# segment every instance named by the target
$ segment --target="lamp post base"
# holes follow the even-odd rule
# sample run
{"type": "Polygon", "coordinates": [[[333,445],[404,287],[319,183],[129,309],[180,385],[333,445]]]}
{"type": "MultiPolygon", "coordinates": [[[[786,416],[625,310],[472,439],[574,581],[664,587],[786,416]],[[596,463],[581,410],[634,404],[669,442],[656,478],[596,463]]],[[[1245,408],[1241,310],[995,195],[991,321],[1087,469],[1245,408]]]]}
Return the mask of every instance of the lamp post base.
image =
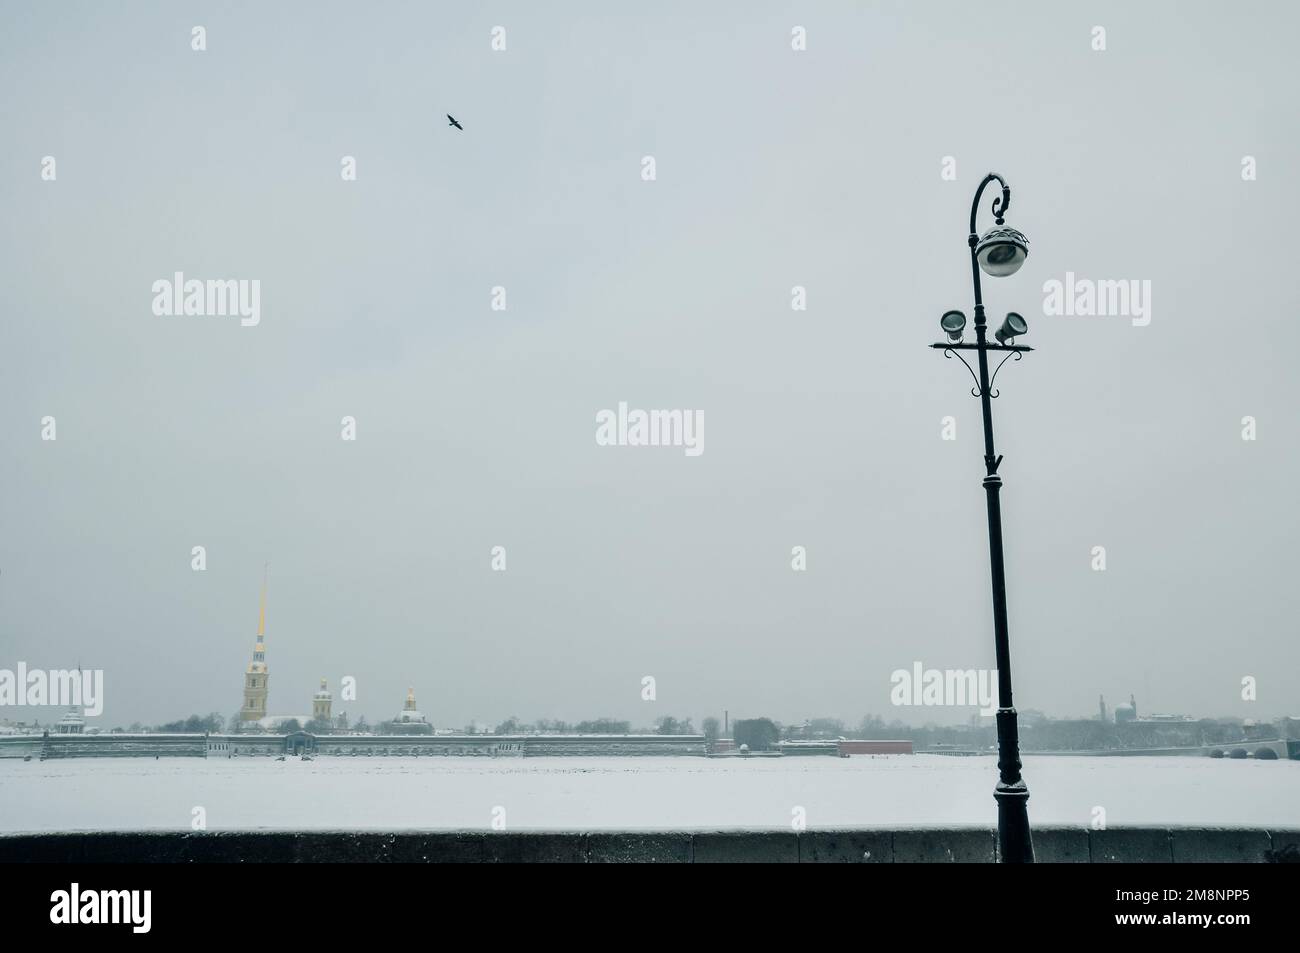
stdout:
{"type": "Polygon", "coordinates": [[[998,804],[999,861],[1003,863],[1035,863],[1027,812],[1028,791],[1022,780],[1018,785],[1007,785],[1001,782],[995,787],[994,797],[998,804]]]}
{"type": "Polygon", "coordinates": [[[1017,714],[1014,708],[1001,708],[996,714],[998,732],[1000,780],[995,788],[994,797],[998,806],[999,861],[1003,863],[1035,863],[1027,811],[1028,789],[1020,773],[1017,714]]]}

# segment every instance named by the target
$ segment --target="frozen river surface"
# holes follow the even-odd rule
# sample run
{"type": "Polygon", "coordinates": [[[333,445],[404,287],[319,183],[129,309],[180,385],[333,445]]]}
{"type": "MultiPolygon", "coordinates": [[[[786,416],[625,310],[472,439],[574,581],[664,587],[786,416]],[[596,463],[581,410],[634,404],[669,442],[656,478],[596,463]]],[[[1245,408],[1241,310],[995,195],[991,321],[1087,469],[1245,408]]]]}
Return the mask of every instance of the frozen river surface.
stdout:
{"type": "MultiPolygon", "coordinates": [[[[297,828],[492,829],[495,816],[509,829],[788,829],[801,808],[808,828],[995,825],[995,758],[919,755],[840,758],[728,759],[678,758],[318,758],[312,761],[260,759],[89,759],[38,761],[0,760],[0,831],[131,829],[187,829],[201,807],[209,830],[297,828]]],[[[1024,760],[1031,821],[1037,825],[1090,826],[1097,808],[1104,810],[1106,826],[1191,825],[1300,828],[1300,762],[1166,757],[1029,757],[1024,760]]]]}

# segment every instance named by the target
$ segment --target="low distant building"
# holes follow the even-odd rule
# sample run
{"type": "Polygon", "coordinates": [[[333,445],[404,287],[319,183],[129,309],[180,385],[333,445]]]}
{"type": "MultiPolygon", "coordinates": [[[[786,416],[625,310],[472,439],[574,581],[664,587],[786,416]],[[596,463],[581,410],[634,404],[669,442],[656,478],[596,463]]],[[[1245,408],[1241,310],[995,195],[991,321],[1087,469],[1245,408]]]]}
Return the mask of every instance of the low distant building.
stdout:
{"type": "Polygon", "coordinates": [[[796,740],[778,742],[776,748],[784,756],[833,755],[838,753],[837,742],[832,740],[796,740]]]}
{"type": "Polygon", "coordinates": [[[286,728],[293,729],[293,722],[300,729],[311,720],[311,716],[304,714],[297,715],[272,715],[257,720],[255,724],[260,729],[271,732],[279,732],[286,728]]]}
{"type": "Polygon", "coordinates": [[[1019,724],[1022,726],[1034,726],[1044,724],[1049,720],[1043,711],[1035,709],[1024,709],[1019,711],[1019,724]]]}
{"type": "Polygon", "coordinates": [[[1116,706],[1114,710],[1114,719],[1116,724],[1119,724],[1134,721],[1137,717],[1137,708],[1135,698],[1131,693],[1129,703],[1116,706]]]}
{"type": "Polygon", "coordinates": [[[1281,718],[1278,726],[1280,736],[1286,748],[1288,759],[1300,759],[1300,717],[1290,716],[1281,718]]]}
{"type": "Polygon", "coordinates": [[[85,732],[85,720],[81,708],[77,706],[71,706],[54,728],[58,734],[81,734],[85,732]]]}
{"type": "Polygon", "coordinates": [[[837,743],[839,757],[849,757],[853,755],[884,754],[914,754],[913,742],[909,740],[854,740],[840,739],[837,743]]]}
{"type": "Polygon", "coordinates": [[[417,708],[413,688],[410,688],[403,708],[393,720],[391,724],[391,733],[400,735],[429,734],[434,734],[433,727],[417,708]]]}
{"type": "Polygon", "coordinates": [[[112,757],[215,757],[219,758],[272,757],[307,754],[334,757],[572,757],[705,756],[705,741],[703,735],[546,735],[510,736],[407,734],[362,735],[348,734],[317,735],[304,731],[281,733],[260,732],[221,734],[54,734],[18,736],[0,735],[0,759],[30,756],[43,758],[112,757]]]}

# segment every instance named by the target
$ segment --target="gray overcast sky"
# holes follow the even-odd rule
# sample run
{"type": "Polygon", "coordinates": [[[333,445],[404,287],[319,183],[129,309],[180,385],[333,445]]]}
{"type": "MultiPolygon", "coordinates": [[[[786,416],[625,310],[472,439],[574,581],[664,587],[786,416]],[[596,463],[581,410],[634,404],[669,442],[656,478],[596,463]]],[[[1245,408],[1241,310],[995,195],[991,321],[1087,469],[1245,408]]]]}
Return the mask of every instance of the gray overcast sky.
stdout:
{"type": "Polygon", "coordinates": [[[1265,718],[1300,710],[1296,567],[1298,454],[1294,262],[1298,205],[1294,42],[1300,19],[1294,4],[776,3],[657,3],[618,13],[606,4],[5,4],[0,39],[0,258],[0,666],[104,668],[107,725],[237,710],[255,630],[262,563],[271,562],[268,640],[272,712],[305,712],[320,676],[358,678],[354,716],[390,717],[410,684],[436,725],[500,719],[749,715],[961,721],[971,712],[889,706],[892,670],[994,666],[978,406],[964,368],[929,349],[942,310],[971,307],[965,219],[982,173],[1003,172],[1032,254],[1016,277],[984,281],[991,318],[1023,311],[1037,352],[1002,372],[997,400],[1016,704],[1066,716],[1138,695],[1140,709],[1265,718]],[[151,283],[173,275],[261,280],[261,322],[153,315],[151,283]],[[703,410],[706,451],[596,446],[595,413],[618,405],[703,410]],[[1066,275],[1152,282],[1151,319],[1043,316],[1043,282],[1066,275]],[[1240,700],[1242,676],[1259,678],[1259,702],[1240,700]],[[190,571],[193,545],[207,546],[208,571],[190,571]],[[808,311],[791,311],[791,286],[807,287],[808,311]],[[489,309],[492,286],[507,287],[508,311],[489,309]],[[341,181],[341,156],[356,156],[358,181],[341,181]],[[791,571],[793,545],[807,546],[808,571],[791,571]],[[641,701],[641,676],[657,678],[658,701],[641,701]],[[507,572],[489,570],[494,545],[507,547],[507,572]],[[193,25],[207,27],[207,52],[190,50],[193,25]],[[792,26],[807,27],[808,50],[791,51],[792,26]],[[943,416],[957,417],[958,440],[939,439],[943,416]],[[357,418],[358,440],[340,440],[342,416],[357,418]],[[1258,418],[1258,440],[1241,440],[1242,416],[1258,418]],[[57,442],[41,441],[43,416],[57,417],[57,442]],[[490,50],[492,26],[506,27],[507,51],[490,50]],[[1094,545],[1107,547],[1107,571],[1089,568],[1094,545]],[[1257,157],[1258,181],[1242,181],[1244,155],[1257,157]],[[940,179],[943,156],[956,157],[957,181],[940,179]],[[57,181],[40,180],[45,155],[57,158],[57,181]],[[641,180],[644,155],[656,157],[657,181],[641,180]],[[1093,26],[1106,27],[1107,50],[1092,50],[1093,26]]]}

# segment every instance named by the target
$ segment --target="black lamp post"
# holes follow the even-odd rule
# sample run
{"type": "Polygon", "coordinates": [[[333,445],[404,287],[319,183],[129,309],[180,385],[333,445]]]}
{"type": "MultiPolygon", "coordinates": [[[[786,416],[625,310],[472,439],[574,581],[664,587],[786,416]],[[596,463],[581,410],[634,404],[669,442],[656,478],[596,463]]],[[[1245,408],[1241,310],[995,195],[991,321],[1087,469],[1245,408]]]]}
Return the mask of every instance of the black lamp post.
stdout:
{"type": "Polygon", "coordinates": [[[1003,863],[1033,863],[1034,858],[1027,811],[1028,790],[1020,771],[1017,713],[1013,705],[1000,506],[1001,477],[997,474],[1002,457],[995,453],[990,400],[999,396],[991,384],[1007,359],[1019,359],[1032,348],[1010,343],[1028,330],[1023,317],[1012,311],[994,335],[998,343],[988,343],[980,271],[999,277],[1015,273],[1028,255],[1027,240],[1019,231],[1004,225],[1004,217],[1010,203],[1010,189],[999,174],[989,173],[979,185],[971,209],[969,243],[974,290],[975,345],[961,342],[966,316],[957,310],[943,314],[940,324],[949,341],[930,345],[945,352],[945,357],[957,356],[971,373],[976,384],[971,395],[981,398],[986,474],[983,480],[987,503],[999,705],[996,717],[999,755],[999,780],[993,793],[998,806],[999,856],[1003,863]],[[992,210],[997,224],[980,238],[976,230],[979,201],[986,187],[995,180],[1001,187],[1001,197],[994,200],[992,210]],[[961,355],[961,350],[975,350],[978,355],[978,375],[961,355]],[[988,370],[989,352],[1006,352],[990,377],[988,370]]]}

